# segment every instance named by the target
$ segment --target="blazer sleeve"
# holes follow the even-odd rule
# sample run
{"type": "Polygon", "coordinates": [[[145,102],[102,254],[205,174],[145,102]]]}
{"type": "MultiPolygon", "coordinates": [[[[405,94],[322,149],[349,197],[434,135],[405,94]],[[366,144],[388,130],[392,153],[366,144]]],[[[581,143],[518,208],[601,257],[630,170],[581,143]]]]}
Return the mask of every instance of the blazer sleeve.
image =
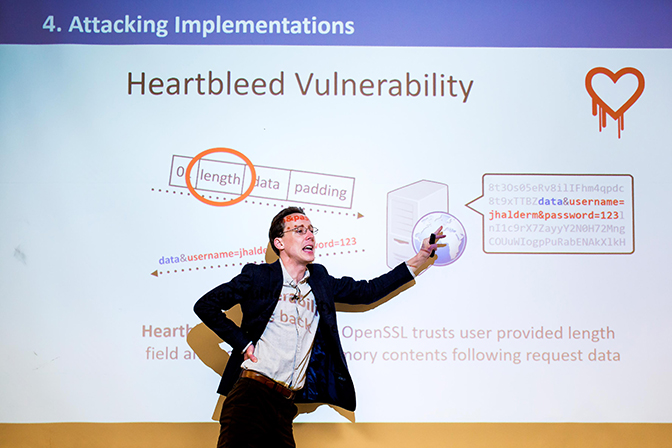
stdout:
{"type": "Polygon", "coordinates": [[[390,271],[380,276],[370,280],[361,280],[357,281],[349,277],[345,277],[338,279],[331,277],[331,283],[330,287],[334,298],[334,302],[350,304],[358,304],[367,305],[373,303],[407,283],[415,278],[405,263],[401,263],[390,271]]]}
{"type": "Polygon", "coordinates": [[[252,287],[254,283],[252,265],[248,264],[243,268],[241,273],[228,282],[220,285],[211,290],[198,300],[194,307],[194,311],[205,324],[209,328],[232,347],[235,352],[242,352],[251,341],[237,325],[226,316],[225,312],[242,301],[251,294],[252,287]]]}

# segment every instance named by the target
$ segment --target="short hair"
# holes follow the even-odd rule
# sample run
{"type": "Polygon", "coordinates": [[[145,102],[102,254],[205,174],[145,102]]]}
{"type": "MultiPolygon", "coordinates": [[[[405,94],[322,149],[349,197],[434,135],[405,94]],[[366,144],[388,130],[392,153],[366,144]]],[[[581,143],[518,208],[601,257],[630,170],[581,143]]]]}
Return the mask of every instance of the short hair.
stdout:
{"type": "Polygon", "coordinates": [[[275,247],[274,243],[274,239],[284,236],[284,227],[285,225],[284,220],[287,216],[298,213],[305,216],[304,209],[296,206],[292,206],[286,208],[282,210],[273,218],[269,231],[269,239],[272,250],[274,251],[276,255],[279,255],[279,250],[275,247]]]}

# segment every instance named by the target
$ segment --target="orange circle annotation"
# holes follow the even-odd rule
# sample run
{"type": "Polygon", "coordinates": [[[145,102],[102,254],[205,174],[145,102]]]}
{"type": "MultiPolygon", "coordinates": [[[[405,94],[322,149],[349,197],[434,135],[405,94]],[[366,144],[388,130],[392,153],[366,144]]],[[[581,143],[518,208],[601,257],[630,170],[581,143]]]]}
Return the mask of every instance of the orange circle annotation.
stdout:
{"type": "Polygon", "coordinates": [[[247,198],[251,193],[255,186],[254,179],[256,179],[256,170],[250,159],[240,152],[230,148],[218,147],[206,150],[195,156],[189,163],[186,170],[185,177],[187,187],[193,196],[200,201],[206,204],[214,206],[228,206],[236,204],[247,198]],[[251,175],[251,179],[250,184],[246,191],[242,193],[239,197],[226,201],[214,201],[206,198],[197,192],[193,186],[190,177],[193,166],[204,157],[213,153],[225,153],[232,154],[242,159],[250,169],[251,175]]]}

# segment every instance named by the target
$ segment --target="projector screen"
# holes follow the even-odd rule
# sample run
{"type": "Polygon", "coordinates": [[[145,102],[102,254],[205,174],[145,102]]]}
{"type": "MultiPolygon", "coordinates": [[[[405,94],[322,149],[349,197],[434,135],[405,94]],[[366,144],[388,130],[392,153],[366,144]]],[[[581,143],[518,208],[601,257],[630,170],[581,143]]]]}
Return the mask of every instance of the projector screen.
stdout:
{"type": "MultiPolygon", "coordinates": [[[[266,238],[271,219],[283,206],[301,206],[319,230],[317,260],[333,275],[369,280],[414,255],[422,239],[442,224],[446,235],[435,262],[408,288],[370,307],[340,307],[339,334],[358,393],[358,422],[672,422],[672,353],[670,243],[665,226],[672,214],[664,202],[672,196],[670,134],[672,116],[670,4],[665,2],[624,3],[618,11],[601,2],[535,6],[527,2],[478,2],[468,7],[456,2],[393,3],[389,8],[352,2],[195,4],[181,9],[153,1],[137,6],[129,1],[100,6],[33,1],[3,6],[0,57],[0,242],[1,421],[7,423],[82,422],[211,422],[219,399],[216,390],[228,350],[192,313],[193,303],[207,291],[237,275],[245,264],[274,261],[266,238]]],[[[302,422],[336,422],[354,418],[326,405],[299,415],[302,422]]]]}

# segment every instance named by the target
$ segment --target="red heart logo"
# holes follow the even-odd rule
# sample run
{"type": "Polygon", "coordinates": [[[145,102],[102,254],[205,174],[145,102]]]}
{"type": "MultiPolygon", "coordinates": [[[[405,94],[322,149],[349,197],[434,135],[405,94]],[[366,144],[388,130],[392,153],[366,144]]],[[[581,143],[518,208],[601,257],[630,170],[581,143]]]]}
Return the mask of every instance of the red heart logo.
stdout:
{"type": "Polygon", "coordinates": [[[600,132],[606,125],[606,113],[619,123],[618,130],[618,135],[620,139],[620,131],[624,129],[624,124],[623,115],[639,98],[644,90],[645,82],[643,74],[638,70],[632,67],[627,67],[622,69],[615,73],[608,69],[603,67],[596,67],[589,71],[585,80],[587,90],[592,99],[592,112],[594,116],[598,115],[598,107],[600,112],[600,132]],[[614,84],[623,76],[627,74],[634,74],[639,82],[637,88],[630,98],[615,112],[595,91],[592,86],[593,77],[597,74],[603,74],[609,77],[614,84]]]}

